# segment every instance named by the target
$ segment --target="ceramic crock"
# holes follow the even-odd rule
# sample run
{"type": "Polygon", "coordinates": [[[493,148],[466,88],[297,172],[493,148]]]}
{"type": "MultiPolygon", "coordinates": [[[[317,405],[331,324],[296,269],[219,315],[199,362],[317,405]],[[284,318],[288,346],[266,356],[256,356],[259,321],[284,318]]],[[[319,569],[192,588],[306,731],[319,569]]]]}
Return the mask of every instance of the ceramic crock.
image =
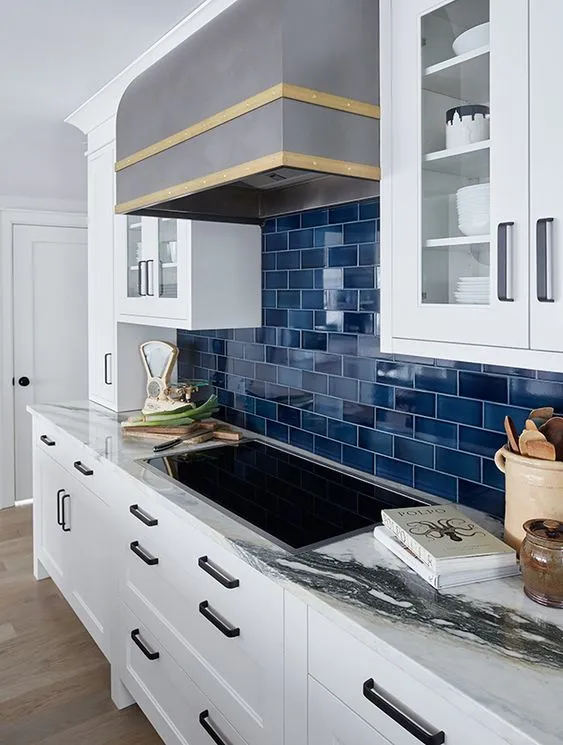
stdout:
{"type": "Polygon", "coordinates": [[[536,602],[551,607],[563,608],[563,523],[556,520],[542,519],[528,520],[524,525],[525,536],[520,549],[520,560],[526,595],[536,602]]]}
{"type": "Polygon", "coordinates": [[[495,453],[495,464],[505,475],[505,531],[504,540],[518,552],[525,535],[523,524],[529,520],[542,518],[563,521],[563,462],[550,461],[531,458],[514,453],[505,446],[495,453]]]}

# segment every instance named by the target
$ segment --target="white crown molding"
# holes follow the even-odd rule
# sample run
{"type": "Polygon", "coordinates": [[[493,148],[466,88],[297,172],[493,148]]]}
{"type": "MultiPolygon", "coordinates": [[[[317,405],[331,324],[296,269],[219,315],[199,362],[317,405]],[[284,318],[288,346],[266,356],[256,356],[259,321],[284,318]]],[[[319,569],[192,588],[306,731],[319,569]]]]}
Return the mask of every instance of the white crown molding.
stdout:
{"type": "Polygon", "coordinates": [[[127,86],[141,73],[217,16],[237,0],[204,0],[203,3],[162,37],[154,44],[66,118],[65,122],[74,125],[83,132],[87,134],[93,129],[115,116],[119,102],[127,86]]]}

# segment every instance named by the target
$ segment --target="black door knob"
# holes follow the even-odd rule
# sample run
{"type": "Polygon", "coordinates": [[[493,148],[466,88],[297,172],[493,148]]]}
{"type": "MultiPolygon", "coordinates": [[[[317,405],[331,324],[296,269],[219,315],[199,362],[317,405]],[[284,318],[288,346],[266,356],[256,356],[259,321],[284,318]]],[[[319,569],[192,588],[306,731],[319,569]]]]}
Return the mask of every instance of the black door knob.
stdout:
{"type": "Polygon", "coordinates": [[[22,377],[20,377],[18,381],[19,385],[23,387],[26,387],[30,385],[30,381],[28,377],[24,376],[22,377]]]}

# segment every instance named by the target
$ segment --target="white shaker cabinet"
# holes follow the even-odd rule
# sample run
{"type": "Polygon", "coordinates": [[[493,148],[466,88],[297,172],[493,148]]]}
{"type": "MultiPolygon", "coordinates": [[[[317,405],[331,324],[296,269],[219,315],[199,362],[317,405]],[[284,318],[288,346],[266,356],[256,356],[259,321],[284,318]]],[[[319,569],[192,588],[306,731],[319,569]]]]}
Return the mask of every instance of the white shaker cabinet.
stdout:
{"type": "Polygon", "coordinates": [[[172,328],[195,329],[253,327],[261,325],[261,230],[259,226],[133,216],[116,217],[115,267],[118,320],[130,323],[163,325],[172,328]]]}

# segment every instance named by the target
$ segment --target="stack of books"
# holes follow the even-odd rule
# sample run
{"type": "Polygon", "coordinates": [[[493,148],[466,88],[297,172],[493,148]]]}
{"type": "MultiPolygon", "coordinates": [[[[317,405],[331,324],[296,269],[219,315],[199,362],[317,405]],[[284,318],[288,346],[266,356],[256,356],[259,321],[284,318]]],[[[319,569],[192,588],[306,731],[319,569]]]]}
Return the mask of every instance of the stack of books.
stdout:
{"type": "Polygon", "coordinates": [[[447,504],[415,507],[382,510],[383,525],[375,526],[374,538],[388,549],[436,589],[446,588],[519,574],[516,552],[510,547],[468,518],[456,507],[447,504]]]}

